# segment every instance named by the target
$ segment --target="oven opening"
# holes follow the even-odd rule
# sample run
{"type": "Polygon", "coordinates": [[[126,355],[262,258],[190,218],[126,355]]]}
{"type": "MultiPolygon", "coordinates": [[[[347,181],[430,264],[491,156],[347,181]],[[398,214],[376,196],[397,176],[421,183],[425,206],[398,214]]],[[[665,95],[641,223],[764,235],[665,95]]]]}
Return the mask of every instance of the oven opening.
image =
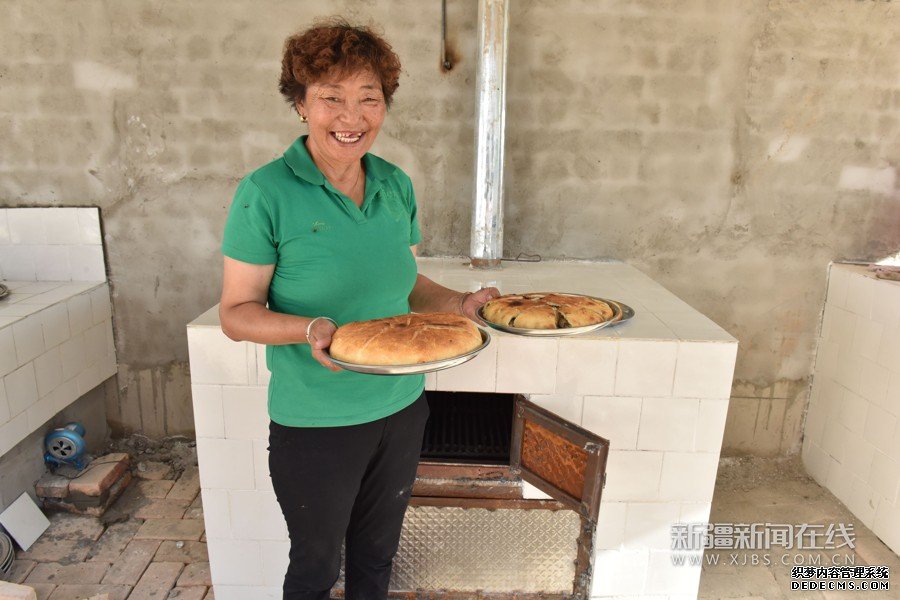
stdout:
{"type": "Polygon", "coordinates": [[[430,462],[442,462],[510,465],[510,445],[515,394],[427,391],[426,396],[430,410],[430,416],[426,426],[420,459],[430,462]]]}

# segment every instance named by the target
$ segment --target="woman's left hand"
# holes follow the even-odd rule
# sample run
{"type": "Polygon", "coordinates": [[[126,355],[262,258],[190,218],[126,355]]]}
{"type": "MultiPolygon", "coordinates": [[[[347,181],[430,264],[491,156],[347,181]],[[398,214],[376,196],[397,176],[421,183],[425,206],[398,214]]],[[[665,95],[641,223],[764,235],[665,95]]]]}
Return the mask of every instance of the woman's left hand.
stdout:
{"type": "Polygon", "coordinates": [[[498,289],[494,287],[486,287],[474,292],[470,292],[463,295],[461,299],[460,311],[462,315],[484,326],[484,322],[477,316],[477,310],[488,301],[501,295],[498,289]]]}

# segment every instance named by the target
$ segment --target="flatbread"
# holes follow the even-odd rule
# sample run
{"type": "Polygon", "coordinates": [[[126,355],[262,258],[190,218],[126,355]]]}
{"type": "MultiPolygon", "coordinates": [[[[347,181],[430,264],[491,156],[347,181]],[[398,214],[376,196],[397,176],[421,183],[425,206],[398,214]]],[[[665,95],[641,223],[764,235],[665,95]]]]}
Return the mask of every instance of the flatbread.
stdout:
{"type": "Polygon", "coordinates": [[[608,303],[593,298],[559,293],[527,293],[501,296],[487,302],[482,309],[482,314],[485,320],[498,325],[528,329],[558,329],[589,326],[605,322],[614,317],[614,311],[608,303]]]}
{"type": "Polygon", "coordinates": [[[457,357],[479,347],[482,343],[481,334],[473,322],[467,318],[449,313],[427,313],[402,315],[386,318],[355,322],[339,327],[333,335],[329,353],[335,359],[354,364],[379,366],[410,365],[457,357]]]}

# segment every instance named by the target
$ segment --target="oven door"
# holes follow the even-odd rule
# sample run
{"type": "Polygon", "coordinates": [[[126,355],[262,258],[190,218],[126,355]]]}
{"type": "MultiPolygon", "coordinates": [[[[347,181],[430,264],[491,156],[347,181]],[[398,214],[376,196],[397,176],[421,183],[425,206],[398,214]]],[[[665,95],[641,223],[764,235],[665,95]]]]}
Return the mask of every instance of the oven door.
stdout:
{"type": "Polygon", "coordinates": [[[609,448],[609,441],[554,414],[519,396],[515,403],[512,431],[510,463],[511,472],[580,514],[582,518],[594,524],[597,520],[609,448]]]}

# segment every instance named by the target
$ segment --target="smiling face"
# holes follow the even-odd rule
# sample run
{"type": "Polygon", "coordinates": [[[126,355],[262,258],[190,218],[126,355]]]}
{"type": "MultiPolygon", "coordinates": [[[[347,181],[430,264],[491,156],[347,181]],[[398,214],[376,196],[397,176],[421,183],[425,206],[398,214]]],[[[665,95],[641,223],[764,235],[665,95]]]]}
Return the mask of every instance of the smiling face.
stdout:
{"type": "Polygon", "coordinates": [[[297,102],[298,112],[308,118],[309,134],[307,146],[315,162],[335,168],[342,168],[359,162],[363,156],[371,147],[383,123],[386,112],[386,106],[380,80],[371,71],[361,71],[339,79],[327,80],[311,84],[307,87],[305,99],[297,102]]]}

